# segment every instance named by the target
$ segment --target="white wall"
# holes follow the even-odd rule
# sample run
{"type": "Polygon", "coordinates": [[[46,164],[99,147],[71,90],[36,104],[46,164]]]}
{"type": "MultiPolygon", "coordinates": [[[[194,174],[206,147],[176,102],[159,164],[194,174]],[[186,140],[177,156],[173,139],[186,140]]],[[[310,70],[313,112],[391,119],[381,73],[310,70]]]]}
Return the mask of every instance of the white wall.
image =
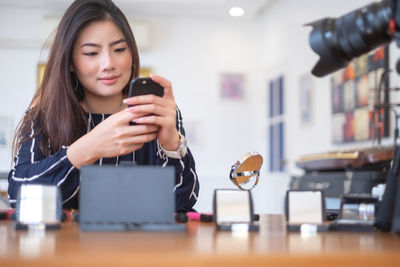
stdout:
{"type": "MultiPolygon", "coordinates": [[[[148,24],[150,31],[150,48],[141,52],[142,66],[152,68],[153,72],[163,75],[172,81],[176,100],[183,113],[184,119],[188,126],[187,130],[196,129],[196,144],[190,145],[195,157],[201,186],[200,197],[196,208],[201,211],[211,211],[212,193],[215,188],[233,188],[228,176],[231,165],[246,152],[256,150],[264,156],[264,164],[259,185],[253,192],[257,212],[281,213],[283,208],[282,200],[291,174],[301,173],[295,166],[295,161],[300,155],[329,150],[334,148],[331,142],[329,78],[315,79],[314,120],[310,126],[302,126],[299,122],[299,109],[298,84],[300,76],[310,71],[317,59],[308,44],[308,36],[310,28],[301,26],[305,23],[327,16],[338,16],[371,2],[364,0],[351,1],[337,0],[326,1],[308,0],[297,1],[279,0],[260,18],[243,21],[239,19],[226,20],[186,18],[153,18],[137,17],[133,19],[148,24]],[[267,85],[269,80],[281,74],[285,77],[286,103],[285,101],[287,173],[273,174],[267,172],[268,155],[267,138],[267,85]],[[246,96],[244,101],[231,101],[221,100],[219,96],[219,75],[224,72],[238,72],[246,74],[246,96]]],[[[40,47],[37,43],[41,17],[49,14],[44,10],[16,10],[0,8],[0,68],[1,82],[0,115],[11,114],[15,123],[20,119],[33,94],[36,82],[36,65],[39,60],[40,47]],[[27,41],[19,42],[19,47],[7,44],[7,40],[12,43],[22,40],[31,40],[32,45],[24,47],[27,41]]],[[[0,170],[7,170],[9,166],[9,150],[2,149],[0,153],[0,170]]]]}

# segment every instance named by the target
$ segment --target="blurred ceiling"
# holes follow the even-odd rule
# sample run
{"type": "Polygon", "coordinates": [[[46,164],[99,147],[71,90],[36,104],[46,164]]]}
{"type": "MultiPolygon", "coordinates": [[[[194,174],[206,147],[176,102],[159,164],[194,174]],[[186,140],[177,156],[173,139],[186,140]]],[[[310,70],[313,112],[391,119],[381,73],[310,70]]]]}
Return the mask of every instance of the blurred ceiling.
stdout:
{"type": "MultiPolygon", "coordinates": [[[[141,16],[141,17],[170,16],[183,16],[209,18],[231,18],[228,13],[229,8],[238,6],[242,7],[245,11],[243,18],[254,18],[263,13],[268,6],[273,2],[278,0],[114,0],[115,4],[123,10],[125,14],[141,16]]],[[[0,7],[18,7],[43,9],[56,14],[61,13],[69,6],[72,0],[0,0],[0,7]]]]}

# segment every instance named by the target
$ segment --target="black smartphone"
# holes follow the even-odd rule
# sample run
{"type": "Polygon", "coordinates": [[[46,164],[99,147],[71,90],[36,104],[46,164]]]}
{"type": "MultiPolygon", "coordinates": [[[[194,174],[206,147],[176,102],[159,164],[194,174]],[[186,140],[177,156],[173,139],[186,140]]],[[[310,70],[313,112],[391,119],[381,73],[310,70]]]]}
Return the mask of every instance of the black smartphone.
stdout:
{"type": "Polygon", "coordinates": [[[162,86],[155,82],[150,78],[134,78],[130,83],[129,95],[128,96],[130,97],[149,94],[154,94],[154,95],[162,97],[164,94],[164,89],[162,86]]]}
{"type": "MultiPolygon", "coordinates": [[[[164,94],[164,89],[162,86],[155,82],[150,78],[134,78],[130,83],[130,87],[128,97],[130,97],[149,94],[153,94],[157,96],[162,97],[164,94]]],[[[130,125],[136,125],[136,123],[134,122],[130,122],[130,125]]],[[[133,105],[128,105],[131,106],[133,105]]]]}

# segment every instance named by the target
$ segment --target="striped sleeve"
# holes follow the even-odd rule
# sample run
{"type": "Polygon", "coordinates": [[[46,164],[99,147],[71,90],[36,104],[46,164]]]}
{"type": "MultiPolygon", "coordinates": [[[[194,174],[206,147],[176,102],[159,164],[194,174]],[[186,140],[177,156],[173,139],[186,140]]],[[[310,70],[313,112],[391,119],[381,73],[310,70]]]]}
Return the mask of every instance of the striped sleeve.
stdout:
{"type": "MultiPolygon", "coordinates": [[[[43,157],[39,147],[40,143],[41,135],[39,135],[22,144],[19,148],[13,162],[13,166],[9,174],[8,179],[9,184],[8,191],[9,200],[11,204],[15,204],[18,190],[22,184],[50,184],[60,186],[63,198],[63,205],[77,193],[79,186],[79,172],[71,163],[68,159],[66,153],[67,147],[62,147],[59,151],[48,157],[43,157]]],[[[30,137],[34,136],[33,129],[30,137]]]]}
{"type": "MultiPolygon", "coordinates": [[[[199,188],[199,182],[195,167],[195,162],[192,153],[188,147],[187,155],[180,159],[168,158],[158,146],[157,151],[157,156],[156,160],[159,165],[166,166],[175,166],[175,188],[174,188],[176,199],[176,211],[190,211],[196,202],[198,198],[199,188]]],[[[180,111],[177,107],[177,119],[176,126],[178,131],[183,135],[186,135],[183,127],[182,116],[180,111]]]]}

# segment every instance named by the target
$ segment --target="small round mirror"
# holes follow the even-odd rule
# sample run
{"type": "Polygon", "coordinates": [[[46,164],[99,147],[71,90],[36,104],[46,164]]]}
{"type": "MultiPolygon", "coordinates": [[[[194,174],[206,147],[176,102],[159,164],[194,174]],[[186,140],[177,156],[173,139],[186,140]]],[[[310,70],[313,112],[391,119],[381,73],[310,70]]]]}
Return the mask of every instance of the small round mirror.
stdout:
{"type": "Polygon", "coordinates": [[[262,156],[256,152],[249,152],[244,154],[241,160],[237,161],[231,168],[230,177],[231,181],[239,188],[243,190],[250,190],[256,186],[258,182],[260,173],[261,165],[262,167],[263,160],[262,156]]]}

